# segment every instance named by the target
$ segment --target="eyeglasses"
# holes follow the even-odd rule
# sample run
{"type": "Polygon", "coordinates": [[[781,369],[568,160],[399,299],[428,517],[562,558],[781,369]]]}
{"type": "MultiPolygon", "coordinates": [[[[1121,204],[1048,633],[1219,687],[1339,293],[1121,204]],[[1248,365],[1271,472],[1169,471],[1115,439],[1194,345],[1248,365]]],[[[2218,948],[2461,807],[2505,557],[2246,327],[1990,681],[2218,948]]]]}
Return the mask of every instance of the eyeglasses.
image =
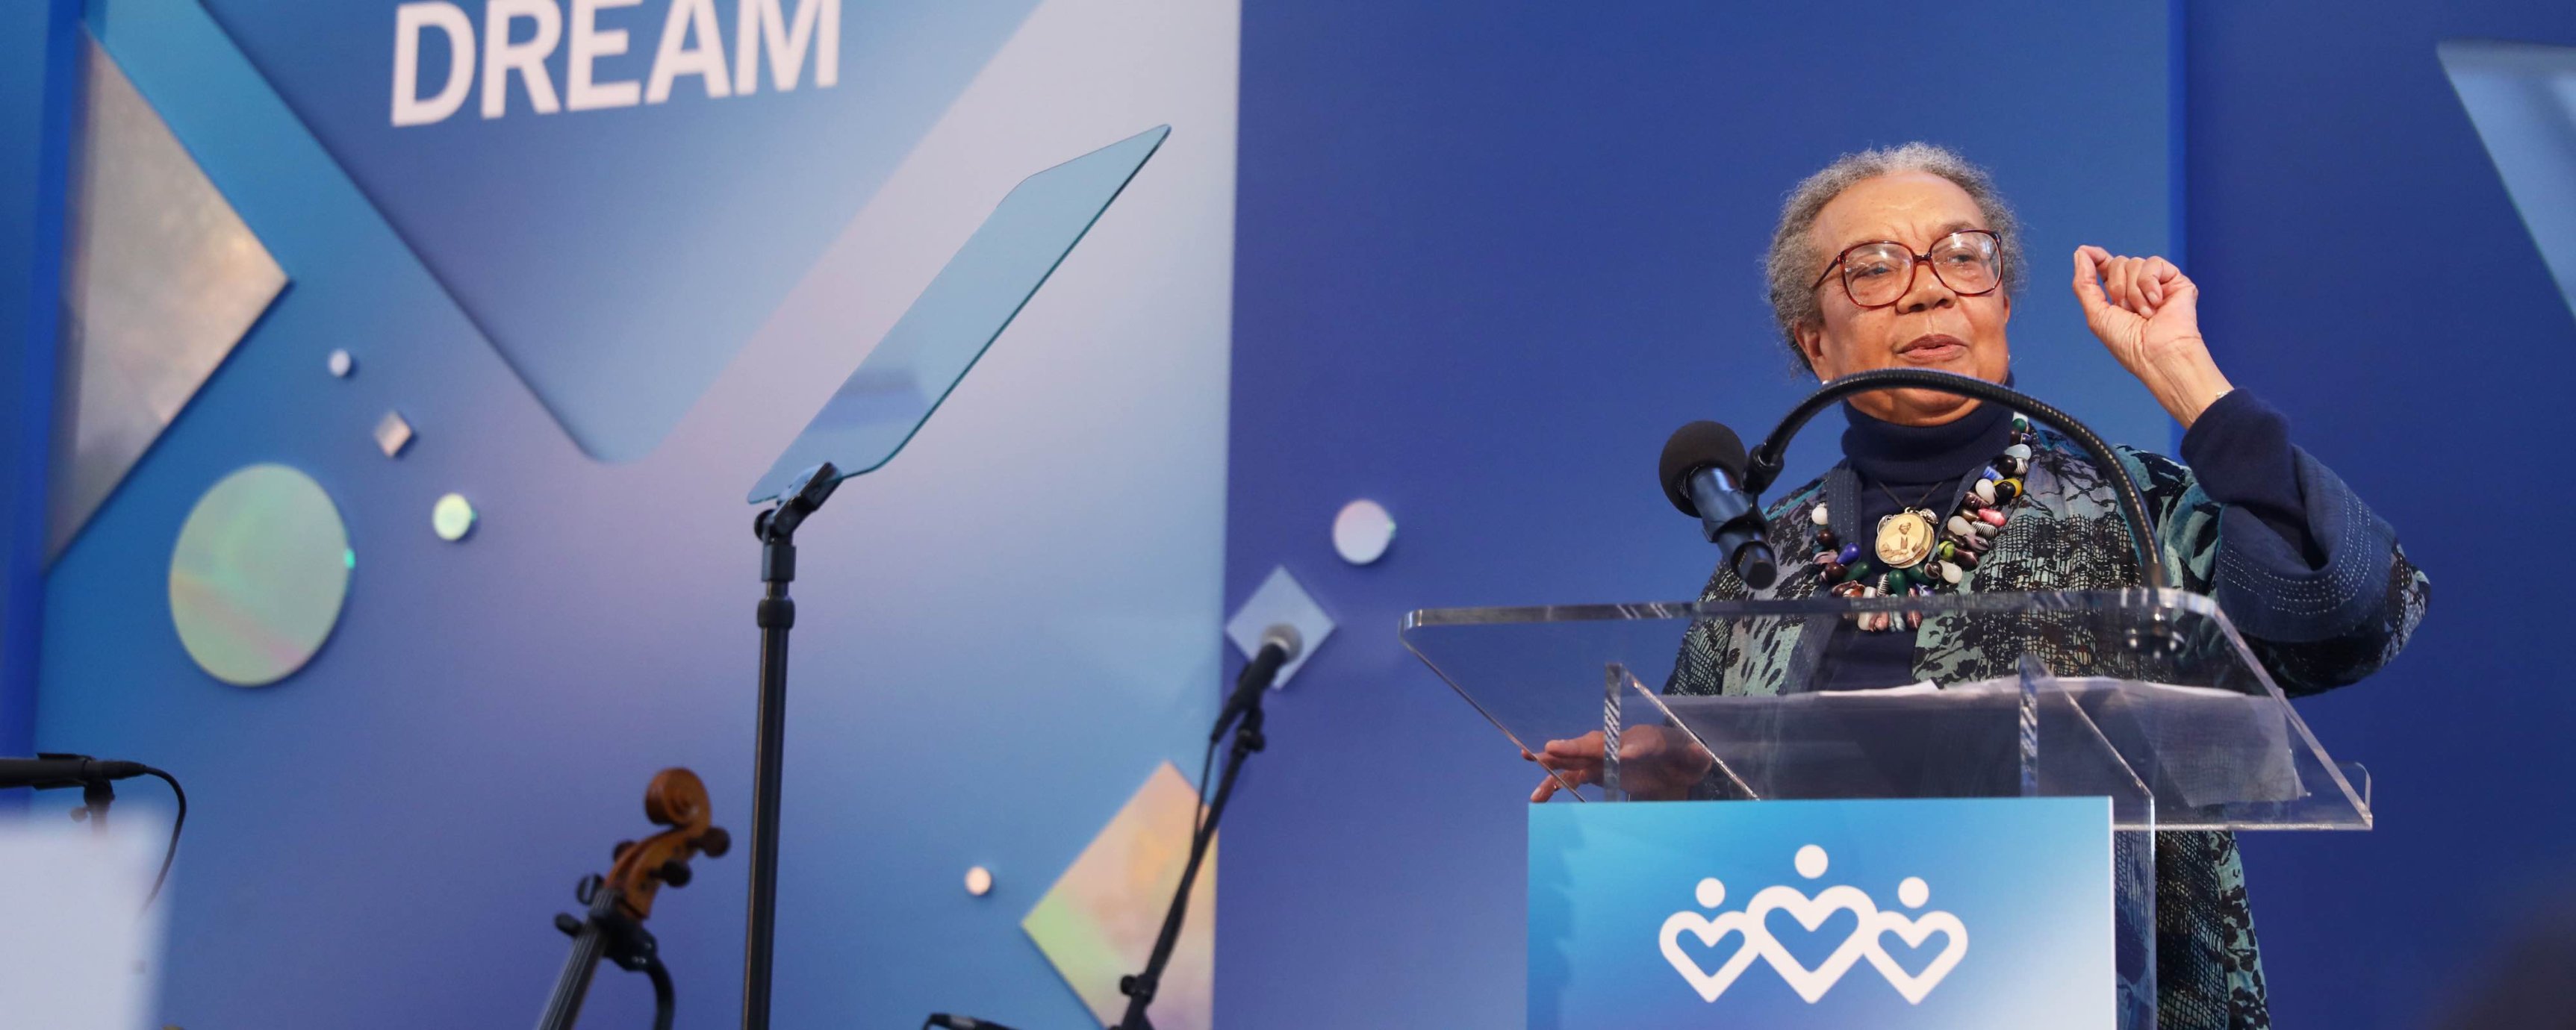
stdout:
{"type": "Polygon", "coordinates": [[[1844,249],[1811,286],[1817,289],[1839,269],[1847,296],[1860,308],[1876,308],[1894,304],[1912,288],[1917,261],[1929,266],[1938,282],[1960,296],[1977,296],[1993,292],[2001,284],[2003,261],[1997,236],[1986,230],[1961,230],[1940,239],[1925,254],[1912,253],[1905,245],[1891,241],[1866,242],[1844,249]]]}

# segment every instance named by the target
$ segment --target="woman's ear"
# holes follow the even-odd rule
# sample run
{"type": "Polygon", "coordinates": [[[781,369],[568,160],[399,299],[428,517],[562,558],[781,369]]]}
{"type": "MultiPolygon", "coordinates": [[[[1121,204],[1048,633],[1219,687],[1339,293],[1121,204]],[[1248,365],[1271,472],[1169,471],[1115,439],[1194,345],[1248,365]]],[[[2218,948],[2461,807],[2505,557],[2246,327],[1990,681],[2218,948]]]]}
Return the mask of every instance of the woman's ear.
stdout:
{"type": "Polygon", "coordinates": [[[1798,349],[1812,373],[1816,374],[1821,382],[1829,379],[1824,370],[1823,352],[1824,334],[1821,325],[1813,323],[1803,323],[1793,328],[1794,338],[1798,349]]]}

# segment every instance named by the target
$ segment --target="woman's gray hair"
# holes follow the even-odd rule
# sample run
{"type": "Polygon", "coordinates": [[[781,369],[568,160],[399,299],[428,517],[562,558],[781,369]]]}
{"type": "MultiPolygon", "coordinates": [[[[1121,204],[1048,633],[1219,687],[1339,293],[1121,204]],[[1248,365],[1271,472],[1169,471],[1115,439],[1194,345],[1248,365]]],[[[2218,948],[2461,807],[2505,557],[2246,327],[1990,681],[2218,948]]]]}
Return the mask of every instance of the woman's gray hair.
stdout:
{"type": "Polygon", "coordinates": [[[1797,327],[1821,320],[1818,291],[1810,288],[1835,255],[1821,252],[1810,234],[1823,207],[1853,185],[1879,176],[1917,172],[1937,175],[1960,186],[1979,207],[1987,227],[1997,237],[2004,270],[2003,290],[2008,298],[2018,294],[2026,278],[2018,223],[2009,205],[2001,197],[1988,173],[1952,150],[1931,143],[1913,142],[1847,154],[1802,181],[1787,195],[1766,260],[1769,298],[1784,340],[1800,368],[1810,368],[1796,338],[1797,327]]]}

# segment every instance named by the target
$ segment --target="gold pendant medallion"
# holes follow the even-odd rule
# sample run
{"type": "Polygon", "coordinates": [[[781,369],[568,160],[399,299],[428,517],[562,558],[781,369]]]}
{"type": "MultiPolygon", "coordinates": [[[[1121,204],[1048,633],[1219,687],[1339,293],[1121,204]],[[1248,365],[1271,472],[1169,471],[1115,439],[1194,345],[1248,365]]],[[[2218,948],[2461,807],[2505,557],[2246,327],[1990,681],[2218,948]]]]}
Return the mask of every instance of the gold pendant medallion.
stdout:
{"type": "Polygon", "coordinates": [[[1889,569],[1906,569],[1919,564],[1932,553],[1934,546],[1934,524],[1925,511],[1907,510],[1883,518],[1878,525],[1875,547],[1876,557],[1889,569]]]}

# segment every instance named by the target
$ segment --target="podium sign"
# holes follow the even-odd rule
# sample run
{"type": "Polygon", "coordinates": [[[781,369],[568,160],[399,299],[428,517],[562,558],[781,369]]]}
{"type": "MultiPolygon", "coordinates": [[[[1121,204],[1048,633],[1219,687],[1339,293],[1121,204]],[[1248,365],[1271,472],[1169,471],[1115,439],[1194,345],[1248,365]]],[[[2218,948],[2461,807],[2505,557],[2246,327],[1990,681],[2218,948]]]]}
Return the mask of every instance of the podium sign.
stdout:
{"type": "Polygon", "coordinates": [[[1528,1025],[1533,1028],[1612,1026],[1757,1026],[1767,1028],[1937,1028],[2111,1030],[2117,1019],[2112,814],[2108,798],[2063,797],[1536,805],[1529,812],[1528,1025]]]}
{"type": "Polygon", "coordinates": [[[2252,650],[2211,598],[2167,589],[1419,610],[1405,618],[1403,640],[1522,755],[1570,741],[1606,759],[1555,769],[1560,799],[1531,813],[1530,1026],[1600,1025],[1617,1016],[1648,1016],[1658,1025],[2149,1028],[2157,1025],[2155,832],[2370,827],[2368,771],[2327,754],[2252,650]],[[1831,691],[1830,635],[1859,619],[1903,619],[1946,647],[1932,682],[1881,690],[1831,691]]]}

